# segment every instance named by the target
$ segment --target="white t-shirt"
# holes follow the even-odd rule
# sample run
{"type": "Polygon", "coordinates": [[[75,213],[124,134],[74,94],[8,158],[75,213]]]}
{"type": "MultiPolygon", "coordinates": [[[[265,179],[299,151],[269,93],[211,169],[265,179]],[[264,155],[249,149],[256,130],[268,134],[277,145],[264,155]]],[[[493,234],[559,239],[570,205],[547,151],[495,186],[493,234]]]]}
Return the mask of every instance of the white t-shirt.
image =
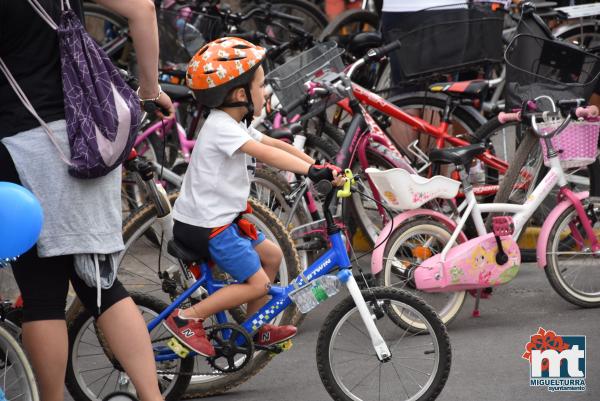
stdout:
{"type": "MultiPolygon", "coordinates": [[[[393,0],[384,0],[382,11],[385,12],[411,12],[418,11],[435,7],[435,8],[442,7],[441,9],[446,9],[464,7],[467,2],[464,0],[393,0]]],[[[507,3],[511,0],[478,0],[479,3],[492,2],[503,3],[507,3]]]]}
{"type": "Polygon", "coordinates": [[[238,150],[247,142],[251,140],[261,141],[263,135],[254,128],[247,128],[242,122],[238,123],[228,114],[215,108],[210,113],[199,133],[183,183],[179,196],[174,205],[173,218],[187,224],[208,228],[219,227],[231,223],[239,214],[245,210],[250,191],[250,183],[255,171],[255,158],[238,150]]]}

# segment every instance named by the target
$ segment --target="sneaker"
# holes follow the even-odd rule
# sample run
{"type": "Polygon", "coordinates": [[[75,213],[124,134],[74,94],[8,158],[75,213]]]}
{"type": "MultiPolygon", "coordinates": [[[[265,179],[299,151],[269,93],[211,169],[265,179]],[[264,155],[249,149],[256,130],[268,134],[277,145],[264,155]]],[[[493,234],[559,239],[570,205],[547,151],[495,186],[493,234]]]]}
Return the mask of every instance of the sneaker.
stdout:
{"type": "Polygon", "coordinates": [[[293,337],[297,334],[297,328],[291,325],[281,326],[277,326],[269,324],[264,324],[258,331],[255,337],[255,344],[262,346],[268,346],[280,343],[285,341],[293,337]]]}
{"type": "Polygon", "coordinates": [[[180,309],[175,309],[165,320],[163,324],[167,329],[174,336],[183,344],[198,354],[208,357],[215,356],[215,349],[209,340],[203,327],[203,320],[199,319],[191,319],[180,317],[180,309]]]}

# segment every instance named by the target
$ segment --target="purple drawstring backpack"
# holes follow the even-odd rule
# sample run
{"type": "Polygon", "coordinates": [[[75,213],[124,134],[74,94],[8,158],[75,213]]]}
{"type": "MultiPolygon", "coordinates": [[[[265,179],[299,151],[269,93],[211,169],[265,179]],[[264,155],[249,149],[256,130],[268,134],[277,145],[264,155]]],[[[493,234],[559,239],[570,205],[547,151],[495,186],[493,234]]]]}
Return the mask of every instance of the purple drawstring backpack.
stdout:
{"type": "Polygon", "coordinates": [[[68,0],[60,0],[62,9],[59,26],[54,21],[36,0],[27,0],[44,21],[58,33],[60,52],[65,112],[71,156],[69,160],[59,147],[50,128],[38,115],[1,58],[0,68],[26,108],[39,122],[59,151],[61,159],[69,165],[69,174],[78,178],[97,178],[107,174],[122,163],[129,154],[139,129],[141,113],[139,100],[136,94],[124,81],[119,72],[105,53],[87,33],[81,22],[72,10],[68,0]]]}

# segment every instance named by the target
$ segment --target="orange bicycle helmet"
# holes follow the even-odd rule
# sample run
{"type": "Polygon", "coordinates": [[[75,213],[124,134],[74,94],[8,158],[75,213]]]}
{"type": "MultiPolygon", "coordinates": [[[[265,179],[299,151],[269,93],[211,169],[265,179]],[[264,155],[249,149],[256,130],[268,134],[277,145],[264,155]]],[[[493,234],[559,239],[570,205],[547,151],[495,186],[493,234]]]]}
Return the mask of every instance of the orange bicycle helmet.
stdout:
{"type": "Polygon", "coordinates": [[[245,107],[252,108],[251,95],[249,87],[256,70],[265,57],[265,49],[240,38],[226,37],[212,41],[201,48],[189,62],[186,75],[188,87],[194,91],[197,101],[202,105],[213,108],[221,106],[236,107],[245,107]],[[230,91],[243,86],[246,91],[248,102],[240,102],[225,104],[225,100],[230,91]]]}

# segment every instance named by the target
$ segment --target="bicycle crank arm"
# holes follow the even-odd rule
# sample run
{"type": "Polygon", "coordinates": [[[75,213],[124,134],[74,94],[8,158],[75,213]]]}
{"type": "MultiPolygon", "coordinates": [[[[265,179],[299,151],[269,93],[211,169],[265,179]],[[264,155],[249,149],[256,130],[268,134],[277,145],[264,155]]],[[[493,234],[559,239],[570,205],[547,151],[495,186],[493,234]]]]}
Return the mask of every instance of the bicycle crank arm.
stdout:
{"type": "Polygon", "coordinates": [[[354,277],[350,274],[345,283],[359,311],[361,317],[367,329],[377,356],[380,361],[385,362],[389,361],[391,358],[391,353],[385,341],[379,332],[374,322],[375,317],[371,314],[359,287],[354,277]]]}

